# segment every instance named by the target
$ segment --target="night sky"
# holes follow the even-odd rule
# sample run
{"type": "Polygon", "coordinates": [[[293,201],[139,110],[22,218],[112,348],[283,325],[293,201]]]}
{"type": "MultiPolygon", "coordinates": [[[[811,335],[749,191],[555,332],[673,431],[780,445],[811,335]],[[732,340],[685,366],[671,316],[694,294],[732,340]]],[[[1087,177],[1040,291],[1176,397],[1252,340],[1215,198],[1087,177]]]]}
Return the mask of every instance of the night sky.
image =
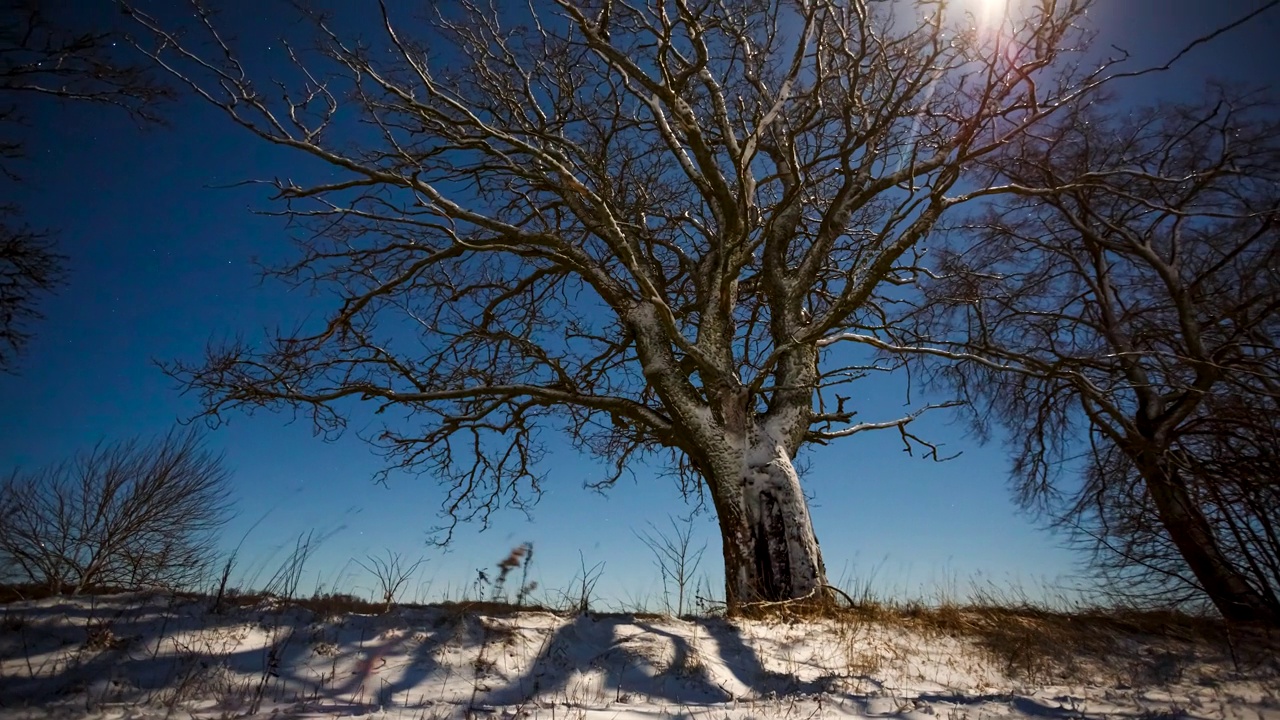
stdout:
{"type": "MultiPolygon", "coordinates": [[[[29,105],[28,159],[18,166],[25,182],[3,190],[33,225],[57,229],[61,252],[69,256],[70,283],[40,305],[45,316],[13,375],[0,375],[0,468],[32,468],[58,461],[98,441],[160,434],[199,410],[156,366],[155,360],[197,359],[210,338],[249,336],[325,313],[324,301],[259,278],[253,262],[291,257],[280,220],[251,214],[270,206],[262,189],[228,186],[241,180],[291,176],[298,159],[258,140],[206,107],[188,99],[167,109],[170,126],[140,129],[125,114],[101,108],[50,103],[29,105]]],[[[514,544],[535,543],[534,577],[546,588],[564,588],[579,567],[579,550],[587,565],[606,562],[600,593],[618,600],[658,598],[657,573],[632,530],[686,511],[674,482],[643,466],[604,497],[581,488],[597,471],[565,445],[551,455],[545,496],[529,520],[516,511],[501,512],[488,532],[463,527],[447,555],[425,545],[426,529],[436,524],[441,493],[428,478],[400,477],[384,488],[370,480],[382,461],[352,434],[332,444],[313,436],[309,422],[266,412],[238,416],[208,437],[232,470],[240,513],[226,533],[229,547],[248,533],[241,554],[246,580],[261,568],[263,582],[300,532],[332,533],[309,567],[301,588],[309,593],[318,582],[367,593],[366,577],[347,560],[388,549],[431,558],[420,575],[435,596],[447,590],[455,599],[480,567],[491,568],[514,544]]],[[[1029,590],[1071,578],[1079,559],[1012,505],[1006,485],[1007,463],[998,444],[980,447],[940,413],[913,428],[964,454],[940,465],[906,456],[896,433],[866,434],[807,454],[813,517],[832,581],[872,581],[882,592],[931,593],[940,586],[966,590],[970,582],[1019,583],[1029,590]]],[[[1101,34],[1097,48],[1117,45],[1132,53],[1132,66],[1162,62],[1191,39],[1265,4],[1260,0],[1100,0],[1092,15],[1101,34]]],[[[1207,78],[1248,85],[1280,87],[1280,9],[1275,9],[1192,54],[1172,72],[1120,85],[1113,91],[1122,101],[1138,103],[1162,96],[1195,94],[1207,78]]],[[[246,46],[271,44],[291,19],[261,9],[268,4],[235,0],[221,18],[246,46]]],[[[856,388],[864,419],[894,418],[902,412],[900,395],[866,383],[856,388]]],[[[54,14],[99,27],[122,20],[105,0],[62,1],[54,14]]],[[[718,596],[721,592],[719,546],[712,517],[697,519],[699,536],[709,539],[704,567],[718,596]]]]}

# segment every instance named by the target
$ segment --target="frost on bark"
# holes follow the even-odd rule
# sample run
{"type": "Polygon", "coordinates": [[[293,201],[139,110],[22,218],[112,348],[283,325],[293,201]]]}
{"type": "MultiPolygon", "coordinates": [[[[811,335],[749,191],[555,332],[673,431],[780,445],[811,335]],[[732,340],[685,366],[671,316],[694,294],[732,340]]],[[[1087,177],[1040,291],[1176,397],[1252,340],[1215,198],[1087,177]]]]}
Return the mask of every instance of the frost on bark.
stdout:
{"type": "Polygon", "coordinates": [[[766,431],[755,429],[747,445],[745,469],[742,474],[737,500],[741,509],[740,513],[724,513],[720,525],[735,536],[735,544],[744,555],[731,579],[737,597],[755,599],[798,598],[810,595],[826,583],[825,570],[800,482],[785,445],[766,431]],[[731,527],[729,521],[740,523],[731,527]]]}
{"type": "Polygon", "coordinates": [[[310,413],[321,429],[338,431],[358,400],[389,418],[380,439],[394,467],[430,472],[448,487],[447,524],[534,498],[542,481],[537,429],[554,428],[611,465],[604,487],[646,457],[678,468],[686,490],[710,494],[724,532],[728,603],[801,597],[827,581],[794,462],[802,447],[878,428],[896,428],[907,447],[932,452],[907,430],[922,406],[901,417],[860,420],[844,385],[894,366],[842,348],[845,332],[887,333],[885,307],[921,276],[919,244],[947,209],[971,198],[968,168],[1102,83],[1106,68],[1086,74],[1058,62],[1080,47],[1086,0],[1049,1],[974,28],[970,17],[948,17],[945,2],[659,0],[651,3],[557,0],[500,8],[460,1],[424,20],[394,16],[383,6],[377,40],[344,37],[349,17],[310,18],[320,42],[283,45],[291,66],[276,77],[253,78],[207,12],[183,33],[135,7],[132,15],[152,37],[138,46],[250,133],[329,165],[320,182],[275,181],[281,212],[306,228],[297,260],[274,273],[287,282],[316,285],[338,296],[323,326],[252,344],[212,347],[203,363],[173,365],[171,371],[201,395],[211,416],[236,407],[287,406],[310,413]]]}

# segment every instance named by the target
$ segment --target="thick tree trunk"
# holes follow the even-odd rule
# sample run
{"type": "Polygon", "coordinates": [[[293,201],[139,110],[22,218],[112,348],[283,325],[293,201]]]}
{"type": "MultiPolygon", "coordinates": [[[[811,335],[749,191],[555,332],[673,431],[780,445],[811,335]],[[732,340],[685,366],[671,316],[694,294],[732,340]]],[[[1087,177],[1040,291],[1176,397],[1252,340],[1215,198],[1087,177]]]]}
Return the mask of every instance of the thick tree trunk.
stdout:
{"type": "Polygon", "coordinates": [[[805,498],[790,455],[780,442],[758,436],[745,445],[741,463],[736,470],[725,468],[708,479],[717,511],[724,548],[726,599],[730,612],[740,611],[744,603],[804,598],[829,583],[805,498]]]}
{"type": "Polygon", "coordinates": [[[1275,607],[1257,591],[1222,552],[1220,545],[1203,513],[1190,496],[1181,478],[1157,460],[1149,457],[1139,457],[1138,464],[1161,522],[1192,572],[1224,619],[1230,622],[1280,624],[1280,608],[1275,607]]]}

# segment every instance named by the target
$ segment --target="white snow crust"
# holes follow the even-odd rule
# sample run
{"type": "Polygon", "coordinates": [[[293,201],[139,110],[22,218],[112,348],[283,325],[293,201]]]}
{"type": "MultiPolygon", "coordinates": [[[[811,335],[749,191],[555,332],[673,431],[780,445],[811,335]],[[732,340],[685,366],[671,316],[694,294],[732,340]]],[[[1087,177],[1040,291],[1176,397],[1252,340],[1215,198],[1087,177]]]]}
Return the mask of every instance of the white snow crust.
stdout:
{"type": "Polygon", "coordinates": [[[634,615],[561,615],[543,612],[485,614],[450,608],[397,609],[387,614],[326,616],[273,600],[212,615],[208,600],[135,594],[81,599],[62,598],[0,605],[0,717],[12,720],[35,718],[307,718],[359,716],[421,720],[452,718],[565,718],[586,720],[883,718],[964,720],[993,717],[1063,720],[1110,717],[1152,720],[1167,718],[1280,720],[1280,667],[1274,657],[1241,661],[1194,644],[1127,636],[1108,660],[1063,672],[1045,666],[1028,677],[971,639],[913,630],[901,623],[690,620],[634,615]]]}

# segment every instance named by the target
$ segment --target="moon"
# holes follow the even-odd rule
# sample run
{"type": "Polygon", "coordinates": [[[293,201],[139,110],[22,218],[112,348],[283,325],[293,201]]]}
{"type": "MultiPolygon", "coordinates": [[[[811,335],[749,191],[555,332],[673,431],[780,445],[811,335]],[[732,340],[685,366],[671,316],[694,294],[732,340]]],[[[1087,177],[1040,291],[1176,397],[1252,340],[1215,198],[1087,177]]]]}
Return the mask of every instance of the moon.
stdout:
{"type": "Polygon", "coordinates": [[[962,8],[966,6],[969,11],[980,29],[991,29],[1002,25],[1008,13],[1010,0],[969,0],[960,4],[962,8]]]}

